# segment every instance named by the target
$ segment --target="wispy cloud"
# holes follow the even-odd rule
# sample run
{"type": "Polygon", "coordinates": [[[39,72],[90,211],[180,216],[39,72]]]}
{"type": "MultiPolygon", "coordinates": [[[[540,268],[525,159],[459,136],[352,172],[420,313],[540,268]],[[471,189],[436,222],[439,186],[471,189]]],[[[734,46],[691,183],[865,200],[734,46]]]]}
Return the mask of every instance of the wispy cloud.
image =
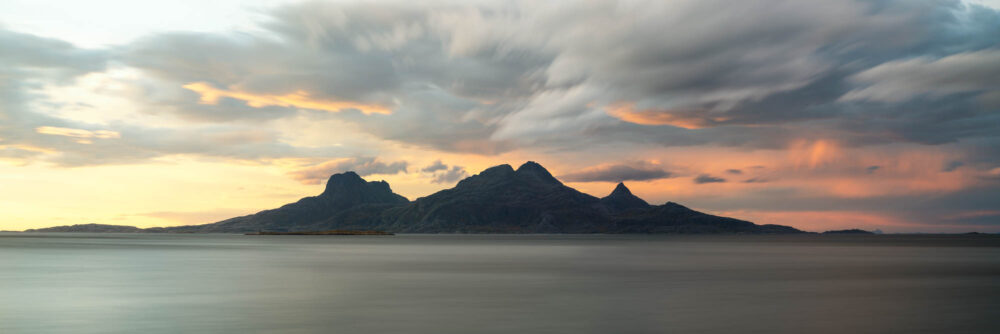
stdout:
{"type": "Polygon", "coordinates": [[[612,182],[635,181],[644,181],[668,178],[673,175],[671,172],[667,171],[661,166],[646,162],[637,162],[622,164],[608,164],[595,166],[572,172],[560,176],[560,179],[570,182],[612,182]]]}
{"type": "Polygon", "coordinates": [[[304,184],[320,184],[334,174],[343,172],[352,171],[361,176],[366,176],[374,174],[392,174],[405,173],[409,162],[403,161],[384,162],[374,157],[357,157],[355,158],[346,158],[329,161],[300,168],[288,173],[292,178],[304,184]]]}
{"type": "Polygon", "coordinates": [[[62,136],[76,138],[74,141],[81,144],[91,144],[94,142],[90,139],[110,139],[119,138],[122,136],[119,132],[108,130],[89,130],[68,128],[47,126],[42,126],[35,129],[36,133],[48,135],[62,136]]]}
{"type": "Polygon", "coordinates": [[[715,183],[723,183],[727,181],[726,179],[718,177],[716,177],[706,174],[703,174],[699,175],[693,179],[694,183],[698,184],[715,183]]]}
{"type": "Polygon", "coordinates": [[[357,110],[365,114],[391,114],[391,109],[375,104],[368,104],[350,101],[334,101],[311,98],[309,93],[302,90],[282,95],[266,94],[256,94],[232,88],[228,89],[218,89],[205,82],[195,82],[184,85],[183,88],[199,93],[201,103],[214,105],[218,103],[221,98],[230,98],[245,101],[248,106],[256,108],[271,106],[290,107],[338,112],[346,110],[357,110]]]}

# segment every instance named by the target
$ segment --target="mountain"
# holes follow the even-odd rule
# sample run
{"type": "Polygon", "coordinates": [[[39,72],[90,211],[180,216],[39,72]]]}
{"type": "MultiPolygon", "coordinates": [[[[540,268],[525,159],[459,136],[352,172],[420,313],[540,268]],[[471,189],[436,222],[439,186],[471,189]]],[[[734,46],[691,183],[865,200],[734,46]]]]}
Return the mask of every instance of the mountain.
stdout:
{"type": "Polygon", "coordinates": [[[143,232],[143,230],[133,226],[116,225],[96,224],[92,223],[90,224],[81,224],[66,226],[59,226],[44,228],[26,230],[23,232],[75,232],[98,233],[132,233],[143,232]]]}
{"type": "Polygon", "coordinates": [[[618,183],[615,189],[607,196],[601,199],[601,203],[613,213],[619,213],[633,209],[647,209],[651,206],[647,202],[632,194],[630,190],[622,183],[618,183]]]}
{"type": "Polygon", "coordinates": [[[779,225],[758,225],[751,222],[732,218],[716,216],[696,211],[676,203],[669,202],[662,205],[638,210],[630,210],[614,217],[615,233],[675,233],[698,234],[733,233],[764,234],[795,233],[803,232],[791,227],[779,225]]]}
{"type": "Polygon", "coordinates": [[[386,208],[397,205],[404,205],[409,202],[406,198],[392,192],[387,181],[366,181],[352,171],[334,175],[329,178],[325,190],[319,196],[303,198],[296,202],[274,209],[262,211],[255,214],[227,219],[213,224],[164,228],[168,232],[245,232],[266,231],[279,232],[315,230],[317,224],[343,213],[352,211],[379,212],[386,208]]]}
{"type": "Polygon", "coordinates": [[[212,224],[164,228],[156,231],[175,232],[285,232],[331,230],[378,230],[401,233],[754,233],[804,233],[791,227],[776,225],[758,225],[747,221],[705,214],[671,202],[654,207],[633,194],[622,182],[606,197],[599,199],[564,185],[539,164],[530,161],[515,169],[506,164],[493,167],[460,181],[454,188],[443,190],[411,202],[393,192],[385,181],[368,182],[352,171],[331,176],[323,193],[318,196],[305,198],[279,208],[225,220],[212,224]]]}
{"type": "Polygon", "coordinates": [[[607,214],[597,198],[580,192],[564,185],[539,164],[529,161],[516,170],[506,164],[490,168],[479,174],[460,181],[455,187],[416,200],[413,204],[394,210],[386,229],[402,232],[433,233],[590,233],[601,231],[607,219],[607,214]]]}

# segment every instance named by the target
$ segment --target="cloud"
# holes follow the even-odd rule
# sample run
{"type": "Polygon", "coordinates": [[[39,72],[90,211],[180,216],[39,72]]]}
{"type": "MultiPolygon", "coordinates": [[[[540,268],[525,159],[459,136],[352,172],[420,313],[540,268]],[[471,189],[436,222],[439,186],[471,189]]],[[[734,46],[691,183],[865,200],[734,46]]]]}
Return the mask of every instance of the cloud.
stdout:
{"type": "Polygon", "coordinates": [[[714,117],[710,115],[710,110],[704,109],[672,110],[660,110],[654,109],[636,110],[633,103],[628,103],[621,105],[611,105],[607,111],[608,114],[627,122],[644,125],[667,125],[687,129],[700,129],[708,127],[717,126],[728,119],[724,117],[714,117]]]}
{"type": "Polygon", "coordinates": [[[560,179],[570,182],[612,182],[635,181],[643,181],[667,178],[671,177],[672,173],[665,170],[661,167],[653,164],[642,162],[637,162],[633,164],[610,164],[595,166],[587,168],[560,176],[560,179]]]}
{"type": "Polygon", "coordinates": [[[956,161],[951,161],[946,164],[942,169],[943,172],[952,172],[965,165],[965,163],[961,161],[955,160],[956,161]]]}
{"type": "Polygon", "coordinates": [[[743,174],[743,171],[739,169],[727,169],[726,172],[730,174],[739,175],[743,174]]]}
{"type": "Polygon", "coordinates": [[[40,134],[61,136],[77,138],[74,141],[81,144],[89,144],[94,143],[89,139],[112,139],[121,137],[119,132],[108,130],[98,130],[92,131],[88,130],[57,127],[44,126],[35,128],[35,132],[40,134]]]}
{"type": "Polygon", "coordinates": [[[712,176],[707,174],[701,174],[699,175],[693,179],[693,182],[697,184],[716,183],[722,183],[726,182],[726,179],[721,178],[712,176]]]}
{"type": "Polygon", "coordinates": [[[999,16],[994,9],[955,2],[916,3],[900,1],[814,3],[774,2],[769,4],[693,1],[639,1],[627,3],[570,2],[370,3],[305,2],[269,9],[259,31],[238,34],[166,33],[152,35],[115,49],[118,60],[147,74],[149,113],[171,113],[196,121],[264,120],[287,117],[297,108],[362,111],[339,113],[335,116],[381,139],[437,150],[492,155],[528,148],[581,151],[596,145],[632,144],[677,146],[716,145],[771,149],[786,147],[791,141],[823,135],[856,147],[894,143],[941,144],[965,138],[988,137],[1000,130],[981,104],[991,100],[991,93],[966,91],[990,77],[999,16]],[[859,97],[905,81],[875,76],[907,62],[932,68],[911,73],[923,77],[957,78],[949,100],[926,104],[918,86],[891,102],[859,97]],[[975,66],[987,69],[977,76],[961,75],[975,66]],[[686,31],[681,36],[661,31],[686,31]],[[208,95],[182,88],[187,85],[208,95]]]}
{"type": "Polygon", "coordinates": [[[374,174],[390,174],[405,173],[408,165],[407,161],[383,162],[373,157],[359,157],[355,158],[347,158],[324,162],[298,169],[289,173],[289,176],[303,184],[320,184],[334,174],[343,172],[352,171],[361,176],[366,176],[374,174]]]}
{"type": "Polygon", "coordinates": [[[869,166],[865,168],[866,173],[868,174],[872,174],[879,170],[881,167],[882,166],[874,165],[873,166],[869,166]]]}
{"type": "Polygon", "coordinates": [[[419,170],[427,174],[432,178],[431,182],[441,184],[448,184],[453,183],[466,177],[469,175],[465,168],[461,166],[450,166],[445,164],[440,160],[436,160],[435,162],[419,170]]]}
{"type": "Polygon", "coordinates": [[[440,170],[444,170],[449,169],[447,165],[443,164],[441,160],[436,160],[435,162],[428,166],[421,169],[422,172],[428,173],[432,173],[440,170]]]}
{"type": "Polygon", "coordinates": [[[214,105],[218,104],[221,98],[229,98],[246,101],[248,106],[256,108],[271,106],[292,107],[337,112],[350,109],[359,110],[364,114],[388,114],[392,112],[387,108],[373,104],[365,104],[348,101],[330,101],[311,99],[307,91],[298,91],[284,95],[256,94],[245,92],[232,88],[228,90],[219,89],[205,82],[196,82],[187,84],[181,87],[201,94],[200,103],[214,105]]]}
{"type": "Polygon", "coordinates": [[[953,94],[970,93],[977,97],[982,103],[990,107],[1000,107],[1000,50],[982,50],[978,51],[959,53],[940,58],[925,57],[887,62],[861,72],[850,77],[851,81],[862,86],[845,94],[841,99],[848,101],[860,100],[893,103],[903,102],[919,96],[938,98],[953,94]]]}
{"type": "Polygon", "coordinates": [[[3,156],[24,165],[39,161],[66,167],[111,164],[135,163],[166,155],[187,154],[258,161],[291,156],[306,157],[349,155],[349,149],[325,147],[296,147],[280,142],[275,132],[270,129],[240,124],[204,124],[170,127],[151,124],[116,122],[105,124],[97,124],[62,118],[58,112],[61,104],[52,101],[49,96],[40,91],[41,87],[70,85],[85,75],[106,70],[106,65],[110,58],[109,52],[80,49],[66,42],[13,32],[0,28],[0,42],[13,46],[0,51],[0,73],[5,79],[0,86],[0,135],[3,139],[3,156]]]}
{"type": "Polygon", "coordinates": [[[448,184],[456,182],[468,176],[468,174],[464,168],[459,166],[452,166],[451,168],[443,172],[435,173],[432,182],[440,184],[448,184]]]}

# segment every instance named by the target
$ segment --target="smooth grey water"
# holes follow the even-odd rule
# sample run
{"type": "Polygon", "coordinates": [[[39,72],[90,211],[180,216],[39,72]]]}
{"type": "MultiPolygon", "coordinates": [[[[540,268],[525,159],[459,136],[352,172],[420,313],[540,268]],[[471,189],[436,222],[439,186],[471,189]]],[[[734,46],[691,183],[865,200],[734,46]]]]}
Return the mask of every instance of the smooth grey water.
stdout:
{"type": "Polygon", "coordinates": [[[624,236],[401,235],[384,237],[360,236],[266,236],[150,234],[50,234],[0,233],[0,333],[667,333],[1000,333],[1000,240],[994,236],[624,236]]]}

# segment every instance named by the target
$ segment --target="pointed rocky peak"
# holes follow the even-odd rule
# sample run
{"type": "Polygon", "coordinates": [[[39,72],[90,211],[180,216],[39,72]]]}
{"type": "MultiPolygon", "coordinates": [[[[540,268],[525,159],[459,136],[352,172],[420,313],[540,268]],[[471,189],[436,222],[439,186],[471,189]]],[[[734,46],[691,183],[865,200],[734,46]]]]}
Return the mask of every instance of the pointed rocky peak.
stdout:
{"type": "Polygon", "coordinates": [[[631,192],[623,183],[619,183],[613,191],[608,196],[601,199],[601,201],[607,208],[613,212],[618,212],[636,208],[647,208],[650,206],[647,202],[631,193],[631,192]]]}
{"type": "Polygon", "coordinates": [[[554,177],[541,165],[533,161],[528,161],[519,167],[515,172],[518,176],[531,179],[531,180],[545,184],[552,184],[561,185],[561,182],[554,177]]]}
{"type": "Polygon", "coordinates": [[[614,190],[607,196],[609,197],[630,196],[634,196],[628,188],[621,182],[619,182],[614,190]]]}

